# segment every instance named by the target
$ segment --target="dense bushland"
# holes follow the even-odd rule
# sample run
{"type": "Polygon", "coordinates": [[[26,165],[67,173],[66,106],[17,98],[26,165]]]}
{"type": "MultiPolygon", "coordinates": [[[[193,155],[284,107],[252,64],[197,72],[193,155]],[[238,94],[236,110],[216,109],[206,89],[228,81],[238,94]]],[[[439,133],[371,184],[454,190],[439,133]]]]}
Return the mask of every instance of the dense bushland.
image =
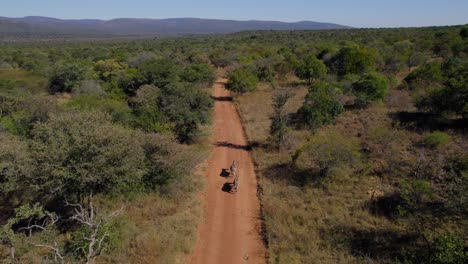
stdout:
{"type": "Polygon", "coordinates": [[[271,263],[363,263],[466,263],[466,207],[467,169],[466,142],[468,41],[465,27],[434,28],[243,32],[227,35],[138,40],[61,41],[2,43],[0,47],[0,256],[2,260],[38,263],[45,261],[66,262],[94,261],[107,262],[174,263],[190,252],[199,214],[196,196],[197,178],[191,177],[195,165],[203,159],[206,148],[204,127],[209,124],[212,102],[208,88],[214,83],[216,67],[222,67],[228,79],[228,88],[235,92],[238,105],[250,139],[260,175],[261,195],[270,259],[271,263]]]}

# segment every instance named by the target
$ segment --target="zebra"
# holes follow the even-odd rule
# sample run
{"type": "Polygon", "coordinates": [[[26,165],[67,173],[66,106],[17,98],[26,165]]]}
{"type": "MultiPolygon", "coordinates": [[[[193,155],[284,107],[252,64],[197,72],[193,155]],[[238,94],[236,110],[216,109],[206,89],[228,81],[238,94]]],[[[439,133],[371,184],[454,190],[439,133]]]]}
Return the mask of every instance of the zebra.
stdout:
{"type": "Polygon", "coordinates": [[[231,163],[230,170],[232,175],[236,176],[237,172],[237,164],[236,160],[233,160],[232,165],[231,163]]]}
{"type": "Polygon", "coordinates": [[[234,192],[234,188],[236,193],[238,190],[239,185],[240,183],[240,179],[238,175],[236,175],[234,180],[232,184],[232,189],[234,192]]]}

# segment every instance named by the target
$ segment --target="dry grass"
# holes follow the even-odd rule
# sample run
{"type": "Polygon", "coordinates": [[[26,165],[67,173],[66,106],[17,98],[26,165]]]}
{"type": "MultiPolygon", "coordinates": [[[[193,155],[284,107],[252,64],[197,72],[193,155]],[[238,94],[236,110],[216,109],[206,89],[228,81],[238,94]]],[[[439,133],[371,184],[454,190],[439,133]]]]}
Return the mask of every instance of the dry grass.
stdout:
{"type": "MultiPolygon", "coordinates": [[[[369,159],[364,161],[364,170],[357,172],[344,170],[323,181],[310,183],[303,186],[290,180],[295,172],[290,168],[291,154],[300,146],[306,142],[311,133],[305,130],[291,131],[286,138],[290,148],[279,153],[262,147],[266,144],[270,123],[270,116],[272,112],[271,99],[274,91],[268,86],[261,86],[258,91],[237,97],[236,102],[250,142],[259,143],[253,147],[253,156],[258,165],[257,170],[262,190],[263,213],[269,245],[269,258],[271,263],[387,263],[393,261],[396,255],[401,254],[404,250],[405,233],[403,224],[372,212],[369,206],[375,197],[394,193],[398,182],[403,174],[382,176],[390,165],[403,166],[392,171],[404,171],[404,164],[413,162],[419,150],[416,143],[422,140],[421,134],[397,128],[389,113],[414,110],[410,96],[406,91],[392,89],[385,104],[381,103],[364,110],[356,110],[348,111],[338,118],[335,123],[321,129],[338,131],[344,135],[358,139],[363,146],[369,146],[374,151],[369,159]]],[[[288,103],[287,108],[288,112],[293,113],[300,107],[307,92],[306,88],[300,85],[291,89],[297,93],[288,103]]],[[[456,136],[457,145],[466,140],[456,136]]]]}
{"type": "Polygon", "coordinates": [[[0,80],[10,81],[14,82],[15,89],[11,91],[19,94],[26,93],[44,93],[47,84],[47,80],[43,77],[38,76],[21,69],[0,69],[0,80]]]}

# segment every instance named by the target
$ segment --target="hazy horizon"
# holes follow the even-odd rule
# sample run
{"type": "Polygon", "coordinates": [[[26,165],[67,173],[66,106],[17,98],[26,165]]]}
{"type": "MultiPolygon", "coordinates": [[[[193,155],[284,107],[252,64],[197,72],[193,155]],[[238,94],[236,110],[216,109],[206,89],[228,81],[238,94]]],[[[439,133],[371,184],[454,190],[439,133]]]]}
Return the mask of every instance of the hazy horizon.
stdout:
{"type": "Polygon", "coordinates": [[[355,27],[371,28],[388,27],[411,27],[457,25],[468,23],[466,16],[468,12],[468,1],[455,0],[439,1],[426,1],[418,0],[410,2],[397,0],[391,2],[362,0],[357,3],[350,3],[346,1],[333,0],[325,2],[321,1],[292,0],[287,3],[276,0],[259,0],[254,4],[246,0],[241,0],[234,2],[224,2],[209,0],[200,0],[195,3],[187,0],[176,0],[168,2],[141,0],[126,1],[122,0],[103,0],[98,2],[89,0],[84,0],[79,2],[63,0],[45,0],[40,2],[31,0],[19,0],[3,4],[0,16],[11,17],[42,16],[63,19],[92,19],[109,20],[119,18],[163,19],[170,18],[192,18],[238,20],[244,21],[253,20],[281,21],[286,22],[313,21],[338,24],[355,27]]]}

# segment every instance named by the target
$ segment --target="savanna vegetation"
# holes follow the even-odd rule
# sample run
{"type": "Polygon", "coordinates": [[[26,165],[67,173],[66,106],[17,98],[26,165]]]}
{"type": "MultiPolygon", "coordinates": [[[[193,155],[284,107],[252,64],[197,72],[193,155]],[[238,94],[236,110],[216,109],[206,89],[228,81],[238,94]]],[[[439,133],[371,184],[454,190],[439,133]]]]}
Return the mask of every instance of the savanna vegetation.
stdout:
{"type": "Polygon", "coordinates": [[[216,68],[223,68],[241,114],[257,164],[265,237],[271,263],[467,263],[467,175],[468,165],[466,129],[468,110],[468,42],[465,26],[432,28],[241,32],[236,34],[140,40],[58,41],[1,43],[0,49],[0,258],[6,262],[184,263],[193,246],[200,209],[196,197],[201,177],[194,177],[194,168],[205,158],[209,148],[207,139],[213,102],[209,90],[216,77],[216,68]]]}

